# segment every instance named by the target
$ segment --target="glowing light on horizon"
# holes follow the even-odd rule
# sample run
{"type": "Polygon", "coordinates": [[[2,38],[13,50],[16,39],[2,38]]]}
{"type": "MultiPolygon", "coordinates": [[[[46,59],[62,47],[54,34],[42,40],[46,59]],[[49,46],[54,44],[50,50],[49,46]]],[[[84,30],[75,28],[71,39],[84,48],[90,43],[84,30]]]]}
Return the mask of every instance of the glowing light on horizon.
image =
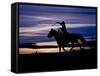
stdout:
{"type": "MultiPolygon", "coordinates": [[[[58,53],[59,52],[59,48],[43,48],[39,49],[29,48],[19,48],[19,54],[32,54],[39,53],[37,54],[42,53],[58,53]]],[[[74,47],[73,50],[75,51],[79,51],[81,49],[78,47],[74,47]]],[[[66,47],[65,48],[67,52],[70,52],[70,49],[72,48],[66,47]]],[[[84,47],[84,49],[92,49],[89,47],[84,47]]],[[[64,52],[62,49],[61,52],[64,52]]]]}
{"type": "Polygon", "coordinates": [[[51,41],[49,42],[39,42],[35,44],[38,46],[48,45],[51,46],[49,45],[53,46],[51,45],[56,46],[57,46],[57,42],[55,41],[51,41]]]}

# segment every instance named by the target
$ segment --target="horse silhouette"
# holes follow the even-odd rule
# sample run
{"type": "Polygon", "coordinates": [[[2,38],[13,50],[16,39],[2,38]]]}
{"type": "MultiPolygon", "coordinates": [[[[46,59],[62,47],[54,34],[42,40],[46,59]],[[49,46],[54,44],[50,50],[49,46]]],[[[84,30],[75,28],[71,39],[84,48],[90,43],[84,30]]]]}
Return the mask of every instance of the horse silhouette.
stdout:
{"type": "MultiPolygon", "coordinates": [[[[71,52],[74,46],[74,44],[79,44],[80,45],[79,39],[82,43],[85,43],[86,42],[82,35],[78,34],[71,33],[67,32],[66,35],[63,35],[61,31],[61,33],[58,33],[60,32],[53,29],[52,28],[48,34],[48,38],[54,37],[57,43],[59,48],[59,52],[61,52],[61,47],[66,53],[66,50],[64,48],[66,44],[71,43],[72,45],[71,49],[70,50],[71,52]]],[[[79,46],[80,48],[81,50],[81,46],[79,46]]]]}

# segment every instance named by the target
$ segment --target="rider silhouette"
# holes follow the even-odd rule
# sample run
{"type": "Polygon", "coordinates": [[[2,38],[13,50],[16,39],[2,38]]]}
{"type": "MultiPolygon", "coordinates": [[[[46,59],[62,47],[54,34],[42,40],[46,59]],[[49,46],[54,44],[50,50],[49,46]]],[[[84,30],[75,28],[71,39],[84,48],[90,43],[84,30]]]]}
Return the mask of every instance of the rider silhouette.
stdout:
{"type": "Polygon", "coordinates": [[[65,23],[64,21],[60,22],[56,22],[59,23],[62,27],[63,28],[59,28],[58,31],[59,33],[59,30],[62,30],[63,35],[66,36],[67,32],[66,28],[65,23]]]}

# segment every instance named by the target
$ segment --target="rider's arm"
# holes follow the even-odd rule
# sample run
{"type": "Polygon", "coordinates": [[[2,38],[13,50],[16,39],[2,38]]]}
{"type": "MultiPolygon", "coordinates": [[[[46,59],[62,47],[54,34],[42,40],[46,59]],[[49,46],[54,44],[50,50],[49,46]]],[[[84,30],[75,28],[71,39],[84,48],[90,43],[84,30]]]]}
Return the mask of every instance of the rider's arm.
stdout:
{"type": "Polygon", "coordinates": [[[60,25],[60,22],[56,22],[59,23],[60,25]]]}

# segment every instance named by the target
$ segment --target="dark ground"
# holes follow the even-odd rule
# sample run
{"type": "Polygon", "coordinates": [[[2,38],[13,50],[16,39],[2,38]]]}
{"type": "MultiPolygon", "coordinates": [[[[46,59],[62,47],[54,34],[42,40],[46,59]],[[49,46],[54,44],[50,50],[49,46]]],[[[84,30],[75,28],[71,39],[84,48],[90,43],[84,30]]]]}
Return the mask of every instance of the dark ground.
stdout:
{"type": "Polygon", "coordinates": [[[94,48],[90,50],[83,50],[75,52],[71,52],[65,53],[66,52],[60,53],[49,53],[45,54],[47,53],[35,54],[23,55],[19,55],[19,65],[18,63],[19,67],[18,65],[19,69],[19,72],[35,72],[39,71],[37,72],[46,71],[53,71],[57,70],[55,71],[62,70],[69,70],[80,69],[84,69],[97,68],[97,59],[96,48],[94,48]]]}
{"type": "Polygon", "coordinates": [[[73,52],[69,52],[55,53],[42,53],[26,54],[19,54],[18,61],[19,61],[18,64],[18,72],[22,73],[25,72],[23,73],[28,72],[36,72],[49,71],[53,71],[68,70],[73,70],[86,69],[90,69],[97,68],[97,43],[95,42],[91,42],[84,45],[85,46],[92,46],[93,48],[86,50],[83,49],[79,51],[74,51],[73,49],[73,52]]]}

